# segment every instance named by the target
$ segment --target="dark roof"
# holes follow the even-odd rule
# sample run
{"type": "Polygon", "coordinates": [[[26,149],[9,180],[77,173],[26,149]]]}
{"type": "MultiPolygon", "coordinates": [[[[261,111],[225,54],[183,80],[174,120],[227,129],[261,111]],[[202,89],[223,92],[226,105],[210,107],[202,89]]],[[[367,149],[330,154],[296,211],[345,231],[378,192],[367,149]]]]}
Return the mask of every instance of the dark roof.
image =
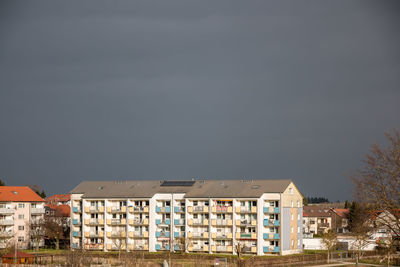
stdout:
{"type": "Polygon", "coordinates": [[[304,206],[303,209],[303,217],[329,217],[331,216],[329,207],[327,208],[315,205],[310,205],[312,206],[304,206]]]}
{"type": "Polygon", "coordinates": [[[194,180],[193,185],[169,186],[161,186],[164,181],[156,180],[135,180],[118,182],[112,181],[84,181],[74,188],[70,193],[81,193],[83,198],[114,198],[123,197],[150,198],[157,193],[184,193],[186,198],[229,197],[259,197],[264,193],[283,193],[292,181],[290,180],[259,180],[194,180]]]}

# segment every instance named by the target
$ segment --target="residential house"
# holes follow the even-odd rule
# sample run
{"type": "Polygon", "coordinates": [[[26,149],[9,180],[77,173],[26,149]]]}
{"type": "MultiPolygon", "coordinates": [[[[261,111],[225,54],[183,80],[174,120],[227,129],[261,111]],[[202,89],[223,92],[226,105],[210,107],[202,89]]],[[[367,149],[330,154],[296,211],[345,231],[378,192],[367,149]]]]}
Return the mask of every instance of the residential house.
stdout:
{"type": "Polygon", "coordinates": [[[322,234],[327,232],[332,226],[332,220],[330,210],[329,208],[323,207],[316,205],[309,205],[303,207],[303,228],[304,234],[322,234]]]}
{"type": "Polygon", "coordinates": [[[331,208],[330,211],[331,216],[332,228],[333,230],[334,228],[337,233],[348,233],[349,231],[349,209],[337,208],[331,208]]]}
{"type": "Polygon", "coordinates": [[[44,204],[44,200],[30,188],[25,186],[0,186],[0,248],[5,248],[8,246],[14,245],[20,249],[26,249],[32,246],[31,241],[31,236],[36,223],[42,219],[45,213],[44,204]]]}

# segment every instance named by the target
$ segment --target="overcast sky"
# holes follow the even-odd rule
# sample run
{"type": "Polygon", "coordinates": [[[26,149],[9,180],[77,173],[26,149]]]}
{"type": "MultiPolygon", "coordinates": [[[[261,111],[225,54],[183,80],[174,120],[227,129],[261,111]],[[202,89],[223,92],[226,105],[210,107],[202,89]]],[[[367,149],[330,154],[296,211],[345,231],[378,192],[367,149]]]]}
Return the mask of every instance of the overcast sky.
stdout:
{"type": "Polygon", "coordinates": [[[399,25],[400,5],[390,1],[187,1],[11,1],[0,2],[0,177],[9,185],[38,184],[49,194],[68,192],[83,180],[167,179],[198,178],[244,178],[293,179],[305,196],[324,196],[334,201],[352,198],[352,185],[347,176],[350,171],[357,169],[372,143],[384,141],[384,132],[400,126],[400,36],[399,25]]]}

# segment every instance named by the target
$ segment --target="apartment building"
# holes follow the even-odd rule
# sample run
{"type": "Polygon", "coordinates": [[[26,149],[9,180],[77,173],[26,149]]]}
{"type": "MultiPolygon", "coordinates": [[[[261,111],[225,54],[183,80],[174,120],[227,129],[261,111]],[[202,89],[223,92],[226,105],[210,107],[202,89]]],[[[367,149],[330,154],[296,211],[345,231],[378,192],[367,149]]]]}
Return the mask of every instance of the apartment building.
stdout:
{"type": "MultiPolygon", "coordinates": [[[[45,212],[44,205],[44,200],[31,189],[29,187],[19,186],[0,186],[0,248],[5,248],[12,245],[16,245],[20,249],[26,249],[32,245],[31,238],[32,233],[31,229],[34,228],[36,223],[43,218],[45,212]]],[[[39,244],[43,244],[43,241],[38,240],[39,244]]]]}
{"type": "Polygon", "coordinates": [[[114,181],[84,181],[71,191],[71,245],[73,249],[101,250],[108,251],[114,250],[175,251],[184,250],[188,252],[221,253],[236,253],[235,248],[238,243],[246,253],[256,255],[277,254],[281,255],[302,252],[302,195],[291,180],[233,180],[141,181],[114,181]]]}

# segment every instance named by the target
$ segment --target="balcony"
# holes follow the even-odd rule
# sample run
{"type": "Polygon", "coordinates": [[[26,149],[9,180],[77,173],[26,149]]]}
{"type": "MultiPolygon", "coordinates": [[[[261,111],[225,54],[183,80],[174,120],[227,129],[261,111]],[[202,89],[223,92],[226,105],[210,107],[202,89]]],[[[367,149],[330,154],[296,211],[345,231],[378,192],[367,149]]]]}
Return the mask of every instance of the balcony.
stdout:
{"type": "Polygon", "coordinates": [[[131,244],[128,246],[129,250],[133,251],[131,250],[148,250],[148,245],[146,244],[131,244]]]}
{"type": "Polygon", "coordinates": [[[185,232],[174,232],[174,238],[185,237],[185,232]]]}
{"type": "Polygon", "coordinates": [[[0,214],[14,214],[15,212],[15,210],[10,208],[0,208],[0,214]]]}
{"type": "Polygon", "coordinates": [[[170,219],[160,220],[162,219],[156,219],[156,225],[170,225],[171,223],[170,219]]]}
{"type": "Polygon", "coordinates": [[[112,207],[107,207],[107,212],[110,213],[125,213],[126,211],[126,206],[110,206],[112,207]]]}
{"type": "Polygon", "coordinates": [[[157,251],[162,250],[170,250],[170,246],[168,245],[163,245],[157,244],[156,243],[155,248],[157,251]]]}
{"type": "Polygon", "coordinates": [[[192,233],[188,233],[188,237],[190,238],[197,239],[208,239],[209,237],[209,233],[207,232],[194,232],[192,233]]]}
{"type": "Polygon", "coordinates": [[[232,252],[232,246],[221,246],[217,245],[216,247],[216,251],[219,252],[232,252]]]}
{"type": "Polygon", "coordinates": [[[142,231],[135,231],[133,232],[129,232],[129,237],[134,238],[148,238],[148,232],[142,231]]]}
{"type": "Polygon", "coordinates": [[[248,219],[250,220],[240,220],[240,225],[243,226],[255,226],[257,225],[257,221],[256,220],[252,220],[248,219]]]}
{"type": "Polygon", "coordinates": [[[104,211],[104,206],[88,206],[86,207],[85,208],[85,212],[90,213],[103,213],[104,211]]]}
{"type": "Polygon", "coordinates": [[[280,239],[280,234],[278,233],[264,233],[263,236],[264,239],[280,239]]]}
{"type": "Polygon", "coordinates": [[[132,207],[129,207],[129,211],[132,213],[148,213],[149,209],[149,207],[147,206],[141,207],[143,206],[136,206],[132,207]]]}
{"type": "Polygon", "coordinates": [[[318,227],[321,228],[330,228],[330,224],[328,223],[318,223],[318,227]]]}
{"type": "Polygon", "coordinates": [[[5,238],[12,237],[14,235],[13,231],[0,231],[0,238],[5,238]]]}
{"type": "Polygon", "coordinates": [[[126,225],[126,219],[108,219],[107,222],[108,225],[126,225]]]}
{"type": "Polygon", "coordinates": [[[72,221],[73,225],[81,225],[81,222],[77,219],[73,219],[72,221]]]}
{"type": "Polygon", "coordinates": [[[81,213],[81,208],[79,207],[73,207],[73,209],[72,209],[74,213],[81,213]]]}
{"type": "Polygon", "coordinates": [[[124,231],[114,231],[110,232],[107,232],[107,237],[116,238],[125,238],[126,236],[126,232],[124,231]]]}
{"type": "Polygon", "coordinates": [[[185,211],[185,207],[174,207],[174,212],[177,213],[184,213],[185,211]]]}
{"type": "Polygon", "coordinates": [[[248,207],[242,206],[240,207],[236,207],[236,213],[257,213],[257,208],[256,206],[248,207]]]}
{"type": "Polygon", "coordinates": [[[232,232],[220,233],[222,232],[218,233],[217,233],[214,235],[212,236],[215,236],[215,239],[232,239],[233,235],[233,233],[232,232]]]}
{"type": "Polygon", "coordinates": [[[90,232],[86,232],[85,235],[86,237],[102,237],[103,239],[104,235],[104,232],[99,231],[95,232],[97,231],[92,231],[90,232]],[[87,234],[88,236],[86,236],[87,234]]]}
{"type": "Polygon", "coordinates": [[[11,220],[4,219],[0,220],[0,225],[14,225],[14,221],[12,220],[11,220]]]}
{"type": "Polygon", "coordinates": [[[200,213],[205,212],[203,213],[208,213],[208,206],[194,206],[193,209],[193,213],[200,213]]]}
{"type": "Polygon", "coordinates": [[[88,224],[91,225],[103,225],[104,223],[104,219],[98,219],[92,218],[91,220],[90,218],[88,224]]]}
{"type": "Polygon", "coordinates": [[[189,249],[191,251],[196,251],[200,252],[201,251],[208,252],[208,246],[206,245],[197,245],[193,246],[190,246],[189,249]]]}
{"type": "Polygon", "coordinates": [[[134,219],[130,219],[129,222],[130,225],[148,225],[149,223],[147,218],[143,219],[136,218],[134,219]]]}
{"type": "Polygon", "coordinates": [[[45,209],[43,208],[31,208],[31,214],[43,214],[45,213],[45,209]]]}
{"type": "Polygon", "coordinates": [[[212,208],[213,212],[222,213],[232,213],[232,206],[222,206],[218,205],[213,207],[212,208]]]}
{"type": "Polygon", "coordinates": [[[264,213],[280,213],[280,208],[278,207],[264,207],[263,209],[264,213]]]}
{"type": "Polygon", "coordinates": [[[207,225],[208,225],[208,219],[203,219],[205,220],[199,219],[194,219],[192,223],[194,226],[207,225]]]}
{"type": "Polygon", "coordinates": [[[274,220],[264,219],[263,221],[263,225],[266,226],[278,226],[280,225],[280,221],[278,220],[274,220]]]}
{"type": "Polygon", "coordinates": [[[73,237],[81,237],[82,235],[83,234],[79,231],[73,231],[72,234],[73,237]]]}
{"type": "Polygon", "coordinates": [[[161,231],[163,232],[156,232],[156,238],[169,238],[170,236],[170,232],[166,231],[161,231]]]}
{"type": "Polygon", "coordinates": [[[233,222],[231,219],[215,219],[217,220],[212,220],[212,224],[218,226],[232,226],[233,222]]]}
{"type": "Polygon", "coordinates": [[[84,245],[85,249],[90,250],[102,250],[104,249],[104,245],[102,244],[86,244],[84,245]]]}
{"type": "Polygon", "coordinates": [[[159,213],[170,213],[171,211],[171,207],[167,206],[169,207],[156,207],[156,212],[159,213]]]}
{"type": "Polygon", "coordinates": [[[174,225],[185,225],[185,219],[174,219],[174,225]]]}

